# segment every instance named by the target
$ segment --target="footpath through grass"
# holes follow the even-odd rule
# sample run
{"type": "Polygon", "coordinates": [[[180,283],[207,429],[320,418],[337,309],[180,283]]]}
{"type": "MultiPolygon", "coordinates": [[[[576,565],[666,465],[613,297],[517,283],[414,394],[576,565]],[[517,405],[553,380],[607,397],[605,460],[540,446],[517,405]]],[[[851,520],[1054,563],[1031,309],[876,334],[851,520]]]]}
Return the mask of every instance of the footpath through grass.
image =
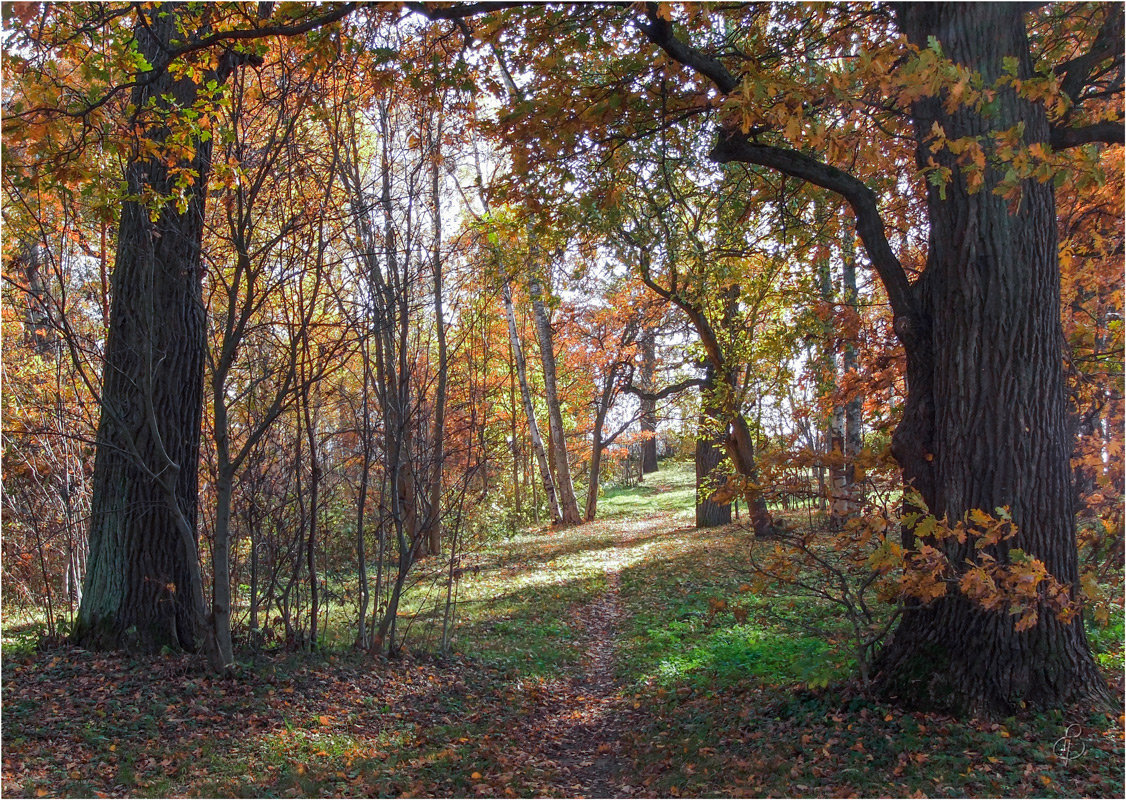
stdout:
{"type": "MultiPolygon", "coordinates": [[[[602,502],[603,520],[559,532],[537,531],[498,543],[476,555],[461,585],[454,658],[441,661],[419,652],[391,661],[345,650],[321,655],[261,654],[247,660],[235,678],[214,679],[196,656],[129,657],[62,648],[43,652],[7,651],[3,666],[3,793],[7,796],[573,796],[594,792],[619,796],[1123,796],[1123,718],[1050,714],[995,721],[961,721],[939,715],[911,714],[872,702],[842,683],[850,665],[827,645],[836,624],[831,612],[808,604],[754,597],[744,573],[749,537],[736,526],[704,532],[691,529],[691,468],[666,466],[639,488],[609,491],[602,502]]],[[[1095,637],[1109,675],[1121,675],[1121,637],[1095,637]]]]}

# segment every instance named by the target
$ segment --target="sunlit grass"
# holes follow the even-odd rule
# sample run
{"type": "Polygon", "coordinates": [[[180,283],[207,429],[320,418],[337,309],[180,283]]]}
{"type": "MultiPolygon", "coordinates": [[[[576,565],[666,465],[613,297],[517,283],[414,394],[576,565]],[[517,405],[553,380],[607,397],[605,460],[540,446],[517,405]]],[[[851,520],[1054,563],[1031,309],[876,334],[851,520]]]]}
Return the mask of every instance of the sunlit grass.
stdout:
{"type": "MultiPolygon", "coordinates": [[[[619,769],[648,795],[786,794],[835,774],[842,794],[980,794],[1010,787],[1025,763],[1036,764],[1034,789],[1048,795],[1066,792],[1068,775],[1051,764],[1050,748],[1063,723],[1053,716],[1010,727],[1013,737],[948,721],[944,752],[901,765],[901,753],[928,753],[935,725],[886,707],[842,707],[838,688],[820,688],[851,673],[849,659],[831,648],[840,624],[832,610],[793,598],[756,596],[746,572],[752,537],[737,525],[702,531],[691,528],[692,470],[675,466],[661,472],[664,503],[679,495],[684,507],[661,510],[649,485],[620,492],[618,510],[635,501],[647,511],[558,530],[540,529],[486,543],[466,555],[457,589],[452,660],[435,659],[445,588],[443,558],[424,561],[405,596],[399,622],[410,653],[388,660],[350,649],[355,627],[354,576],[332,574],[322,608],[330,620],[320,654],[240,652],[242,672],[234,682],[210,677],[197,657],[169,656],[186,670],[147,684],[126,661],[104,660],[116,674],[103,680],[108,703],[75,698],[81,709],[44,721],[40,706],[8,693],[12,675],[30,689],[82,679],[95,653],[47,662],[5,669],[5,754],[37,763],[16,794],[56,793],[90,796],[111,786],[132,796],[470,796],[512,789],[519,797],[575,792],[546,782],[543,765],[513,757],[529,749],[525,725],[564,720],[576,711],[577,691],[552,693],[586,678],[584,657],[591,642],[588,605],[617,585],[616,686],[607,690],[639,715],[625,742],[619,769]],[[983,782],[981,758],[998,770],[996,784],[983,782]],[[67,741],[71,755],[56,757],[46,742],[67,741]],[[809,740],[807,759],[794,759],[795,743],[809,740]],[[89,765],[77,779],[69,762],[89,765]]],[[[1088,763],[1120,795],[1120,739],[1105,742],[1092,736],[1088,763]]],[[[1119,613],[1091,642],[1096,653],[1121,654],[1119,613]]]]}
{"type": "Polygon", "coordinates": [[[645,516],[658,513],[672,513],[675,519],[691,519],[694,513],[695,495],[695,469],[693,463],[662,461],[658,472],[646,475],[639,485],[631,487],[606,487],[599,501],[599,518],[606,519],[627,516],[645,516]]]}

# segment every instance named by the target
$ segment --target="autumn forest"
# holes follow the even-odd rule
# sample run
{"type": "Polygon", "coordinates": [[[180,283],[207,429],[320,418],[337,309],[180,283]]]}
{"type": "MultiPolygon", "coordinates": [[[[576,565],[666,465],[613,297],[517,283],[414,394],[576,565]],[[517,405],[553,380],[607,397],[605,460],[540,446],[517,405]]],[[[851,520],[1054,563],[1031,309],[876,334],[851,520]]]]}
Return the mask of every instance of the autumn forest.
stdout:
{"type": "Polygon", "coordinates": [[[3,790],[8,796],[589,797],[763,796],[1120,797],[1123,793],[1124,402],[1124,13],[1121,4],[104,2],[3,4],[2,501],[3,790]]]}

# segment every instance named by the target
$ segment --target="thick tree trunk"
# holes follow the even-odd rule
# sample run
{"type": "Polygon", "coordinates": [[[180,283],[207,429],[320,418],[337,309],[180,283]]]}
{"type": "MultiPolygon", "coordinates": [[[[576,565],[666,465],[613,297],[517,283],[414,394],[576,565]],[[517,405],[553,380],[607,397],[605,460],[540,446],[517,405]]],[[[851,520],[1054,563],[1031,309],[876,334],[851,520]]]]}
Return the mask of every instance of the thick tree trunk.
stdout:
{"type": "Polygon", "coordinates": [[[550,448],[561,515],[564,524],[576,524],[582,521],[575,496],[557,387],[553,337],[547,311],[542,298],[542,286],[538,278],[532,277],[529,283],[529,291],[532,302],[544,376],[545,400],[548,408],[550,448]]]}
{"type": "MultiPolygon", "coordinates": [[[[987,148],[993,134],[1023,123],[1026,143],[1047,142],[1049,131],[1044,109],[1000,88],[989,117],[965,107],[949,114],[940,97],[918,101],[914,110],[921,165],[931,158],[953,169],[947,186],[929,188],[930,240],[927,270],[913,288],[920,311],[915,319],[901,318],[896,326],[908,354],[909,403],[892,445],[905,474],[936,516],[957,519],[970,510],[1008,506],[1019,532],[1010,545],[1042,560],[1052,575],[1074,588],[1078,580],[1075,529],[1061,351],[1060,293],[1054,194],[1051,185],[1025,180],[1018,205],[992,193],[1001,175],[990,167],[981,190],[971,194],[949,151],[931,153],[925,142],[936,122],[950,139],[983,135],[987,148]]],[[[952,707],[959,710],[1008,713],[1022,704],[1052,706],[1108,695],[1088,648],[1080,616],[1064,624],[1042,602],[1037,625],[1017,633],[1012,615],[982,610],[953,591],[928,605],[909,608],[879,660],[879,682],[886,694],[916,706],[952,707]]],[[[923,48],[933,36],[947,57],[980,72],[987,86],[1002,74],[1002,58],[1016,57],[1021,78],[1032,74],[1021,6],[1004,4],[957,5],[906,4],[899,9],[899,20],[910,41],[923,48]]],[[[974,555],[972,541],[947,553],[955,565],[974,555]]],[[[999,547],[993,555],[1006,561],[1009,547],[999,547]]]]}
{"type": "Polygon", "coordinates": [[[30,243],[21,246],[12,266],[16,269],[23,269],[26,291],[26,307],[24,315],[24,325],[25,339],[28,345],[41,355],[49,353],[53,347],[55,338],[52,334],[50,314],[48,310],[49,294],[42,275],[41,249],[38,243],[30,243]]]}
{"type": "Polygon", "coordinates": [[[727,437],[714,431],[723,414],[711,400],[714,387],[714,371],[708,367],[706,374],[706,383],[701,395],[702,408],[700,416],[695,452],[696,496],[695,516],[697,528],[708,528],[728,524],[732,521],[732,509],[730,503],[720,504],[709,499],[716,489],[717,479],[715,472],[722,461],[724,453],[723,445],[727,437]]]}
{"type": "MultiPolygon", "coordinates": [[[[726,440],[727,450],[739,474],[753,484],[759,484],[759,477],[755,456],[755,447],[751,431],[742,413],[735,413],[730,424],[731,431],[726,440]]],[[[771,538],[778,534],[772,516],[769,512],[764,495],[760,490],[749,489],[743,493],[756,537],[771,538]]]]}
{"type": "MultiPolygon", "coordinates": [[[[555,486],[536,419],[527,380],[526,363],[517,328],[510,283],[506,282],[503,288],[503,294],[511,347],[514,354],[524,410],[527,419],[532,447],[539,469],[553,522],[558,523],[563,521],[555,486]]],[[[538,500],[533,500],[533,508],[538,507],[538,500]]]]}
{"type": "MultiPolygon", "coordinates": [[[[720,504],[712,501],[709,496],[715,491],[712,483],[713,473],[723,459],[723,449],[715,439],[701,430],[696,442],[695,459],[696,481],[696,499],[695,516],[697,528],[708,528],[728,524],[732,521],[732,511],[730,503],[720,504]]],[[[702,427],[705,418],[701,415],[702,427]]]]}
{"type": "MultiPolygon", "coordinates": [[[[123,202],[112,282],[113,298],[107,342],[93,483],[88,568],[73,640],[85,647],[196,648],[205,613],[196,534],[197,488],[205,346],[200,257],[205,189],[210,168],[210,143],[196,142],[194,159],[182,165],[197,173],[183,212],[170,201],[152,218],[147,207],[132,198],[123,202]]],[[[158,157],[135,155],[125,170],[129,196],[172,197],[177,174],[158,157]]],[[[156,80],[134,87],[130,101],[137,108],[168,106],[167,96],[179,107],[190,108],[197,98],[197,85],[164,71],[156,80]]],[[[135,28],[139,50],[152,64],[163,65],[170,41],[177,36],[178,13],[166,8],[135,28]]],[[[154,121],[146,136],[158,145],[170,132],[154,121]]]]}

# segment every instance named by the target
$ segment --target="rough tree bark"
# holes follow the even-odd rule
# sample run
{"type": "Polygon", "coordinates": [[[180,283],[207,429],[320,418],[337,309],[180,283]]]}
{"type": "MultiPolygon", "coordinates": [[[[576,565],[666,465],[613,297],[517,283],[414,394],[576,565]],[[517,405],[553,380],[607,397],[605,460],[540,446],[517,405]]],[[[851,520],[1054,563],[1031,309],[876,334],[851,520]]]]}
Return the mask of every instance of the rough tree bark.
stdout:
{"type": "Polygon", "coordinates": [[[722,433],[716,434],[713,429],[721,420],[721,411],[709,400],[714,389],[714,371],[708,367],[701,395],[702,406],[695,451],[696,493],[695,518],[697,528],[708,528],[728,524],[732,521],[732,508],[730,503],[720,504],[711,499],[716,483],[713,473],[723,460],[723,443],[726,438],[722,433]]]}
{"type": "MultiPolygon", "coordinates": [[[[94,472],[87,574],[73,640],[83,646],[100,648],[133,647],[153,652],[165,646],[194,651],[206,620],[196,533],[197,475],[201,424],[205,335],[200,256],[205,192],[211,161],[211,143],[196,141],[193,159],[171,167],[156,156],[135,155],[125,169],[128,197],[123,203],[112,282],[112,304],[106,350],[94,472]],[[183,212],[169,201],[153,214],[138,198],[145,194],[171,197],[179,167],[196,171],[183,212]]],[[[151,15],[136,27],[137,48],[161,75],[132,89],[131,102],[137,109],[153,108],[156,115],[173,104],[191,108],[199,87],[188,78],[176,78],[164,68],[179,16],[174,7],[151,15]]],[[[158,147],[169,135],[168,127],[154,119],[145,136],[158,147]]],[[[235,62],[225,57],[216,79],[225,80],[235,62]]]]}
{"type": "MultiPolygon", "coordinates": [[[[1055,195],[1051,183],[1024,181],[1018,206],[993,193],[1001,175],[991,167],[982,190],[971,194],[949,152],[932,153],[925,141],[936,122],[950,138],[987,136],[1023,122],[1026,143],[1047,142],[1051,133],[1044,108],[1005,89],[998,92],[993,117],[963,107],[950,114],[939,97],[917,101],[913,110],[920,165],[932,157],[955,170],[945,192],[929,187],[928,206],[931,225],[927,269],[912,288],[919,313],[896,324],[908,356],[909,403],[892,445],[907,481],[915,486],[936,516],[957,519],[970,510],[1009,506],[1019,533],[1011,544],[1042,560],[1053,576],[1078,589],[1078,567],[1063,372],[1055,195]]],[[[1022,702],[1036,706],[1055,705],[1106,693],[1086,640],[1081,616],[1066,624],[1042,606],[1038,624],[1026,632],[1015,632],[1013,616],[983,611],[954,593],[929,605],[908,609],[878,663],[884,691],[912,703],[1008,714],[1022,702]]],[[[1002,58],[1016,57],[1021,78],[1033,73],[1021,6],[982,3],[974,6],[903,5],[897,18],[910,41],[922,47],[935,36],[947,57],[980,73],[988,86],[1002,74],[1002,58]]],[[[972,555],[972,543],[950,552],[954,564],[972,555]]],[[[995,554],[1006,559],[1008,547],[995,554]]]]}

